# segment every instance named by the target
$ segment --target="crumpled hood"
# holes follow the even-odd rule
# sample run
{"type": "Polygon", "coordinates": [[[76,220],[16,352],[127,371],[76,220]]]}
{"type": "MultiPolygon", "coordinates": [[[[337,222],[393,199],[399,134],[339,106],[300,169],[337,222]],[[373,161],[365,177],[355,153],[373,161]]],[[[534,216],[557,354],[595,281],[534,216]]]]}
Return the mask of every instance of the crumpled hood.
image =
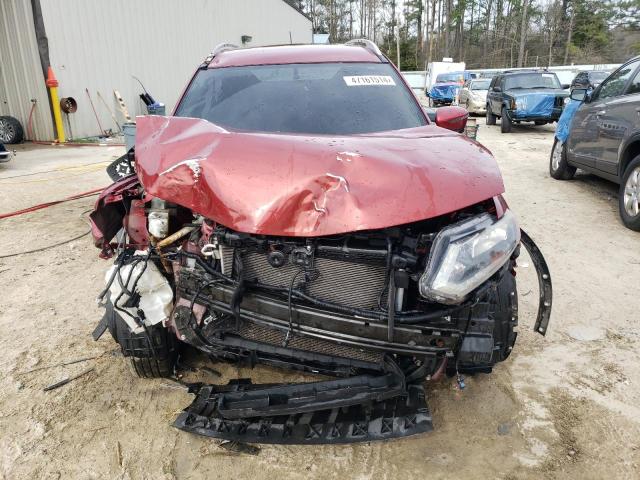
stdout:
{"type": "Polygon", "coordinates": [[[137,119],[136,148],[136,169],[141,182],[149,194],[183,206],[234,230],[257,234],[291,236],[318,236],[389,227],[429,218],[452,212],[490,198],[504,191],[502,179],[496,163],[488,150],[470,139],[433,125],[412,129],[355,136],[327,136],[287,134],[229,132],[205,120],[175,117],[144,116],[137,119]]]}

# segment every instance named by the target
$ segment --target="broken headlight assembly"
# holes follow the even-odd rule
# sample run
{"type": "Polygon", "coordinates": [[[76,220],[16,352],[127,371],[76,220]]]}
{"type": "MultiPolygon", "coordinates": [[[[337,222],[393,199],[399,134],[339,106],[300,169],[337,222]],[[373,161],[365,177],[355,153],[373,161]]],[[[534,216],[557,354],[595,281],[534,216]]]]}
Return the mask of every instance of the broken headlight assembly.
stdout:
{"type": "Polygon", "coordinates": [[[507,209],[500,219],[486,213],[449,226],[440,231],[434,240],[427,266],[419,281],[420,294],[428,300],[446,304],[457,304],[463,302],[469,293],[481,285],[500,269],[514,252],[520,240],[520,230],[514,215],[507,209]]]}

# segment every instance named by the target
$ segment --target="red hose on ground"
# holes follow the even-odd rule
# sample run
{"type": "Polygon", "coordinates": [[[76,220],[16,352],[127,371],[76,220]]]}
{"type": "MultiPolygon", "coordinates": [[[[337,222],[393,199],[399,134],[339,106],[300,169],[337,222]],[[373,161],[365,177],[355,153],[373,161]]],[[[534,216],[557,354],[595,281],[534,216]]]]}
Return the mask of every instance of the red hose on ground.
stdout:
{"type": "Polygon", "coordinates": [[[96,189],[92,190],[78,194],[59,200],[44,203],[32,206],[25,209],[3,214],[0,214],[0,219],[3,219],[28,213],[42,209],[65,202],[69,201],[74,200],[88,196],[93,195],[102,191],[108,187],[103,187],[96,189]]]}

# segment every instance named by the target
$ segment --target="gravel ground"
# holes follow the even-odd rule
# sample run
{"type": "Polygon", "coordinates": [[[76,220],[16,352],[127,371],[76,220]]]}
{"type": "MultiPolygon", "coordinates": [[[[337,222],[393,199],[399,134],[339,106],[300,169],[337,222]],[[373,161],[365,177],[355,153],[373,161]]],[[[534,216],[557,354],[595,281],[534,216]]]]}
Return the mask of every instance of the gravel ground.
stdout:
{"type": "MultiPolygon", "coordinates": [[[[512,358],[497,367],[493,374],[467,377],[467,388],[461,392],[450,378],[428,387],[429,403],[434,416],[435,432],[391,442],[341,446],[263,446],[256,456],[229,453],[212,440],[177,431],[169,423],[192,399],[167,381],[133,379],[108,334],[96,343],[89,336],[101,313],[94,300],[108,264],[99,259],[89,237],[32,254],[0,259],[0,278],[5,290],[0,306],[0,478],[120,478],[124,479],[287,478],[495,478],[506,479],[577,478],[640,478],[640,350],[638,286],[640,282],[640,235],[623,228],[617,214],[617,186],[585,174],[570,182],[557,182],[548,176],[548,159],[553,136],[553,127],[517,127],[507,136],[481,122],[479,140],[493,151],[504,173],[507,200],[547,258],[554,283],[554,308],[546,339],[532,332],[538,290],[531,261],[523,254],[518,272],[521,313],[520,333],[512,358]],[[59,389],[43,393],[42,387],[93,366],[95,370],[59,389]],[[101,356],[89,362],[40,369],[65,361],[92,356],[101,356]]],[[[121,147],[39,147],[24,145],[12,163],[0,165],[1,212],[7,212],[109,184],[102,164],[121,154],[121,147]]],[[[0,256],[51,245],[89,230],[83,218],[95,197],[58,205],[41,211],[0,221],[0,256]]],[[[251,375],[258,382],[305,379],[270,368],[243,369],[216,364],[226,379],[251,375]]]]}

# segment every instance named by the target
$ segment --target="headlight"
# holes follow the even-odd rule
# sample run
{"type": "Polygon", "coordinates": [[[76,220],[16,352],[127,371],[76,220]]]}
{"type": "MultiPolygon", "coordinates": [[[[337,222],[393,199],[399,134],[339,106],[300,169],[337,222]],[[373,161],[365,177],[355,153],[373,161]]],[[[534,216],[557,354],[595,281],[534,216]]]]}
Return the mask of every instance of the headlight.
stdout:
{"type": "Polygon", "coordinates": [[[563,101],[563,105],[567,105],[569,103],[570,99],[570,97],[565,97],[563,101]]]}
{"type": "Polygon", "coordinates": [[[483,283],[502,267],[512,254],[520,241],[520,229],[513,213],[508,209],[499,221],[489,214],[482,214],[471,219],[454,224],[440,231],[434,241],[426,269],[419,281],[420,294],[429,300],[447,304],[457,304],[462,302],[468,294],[483,283]]]}

